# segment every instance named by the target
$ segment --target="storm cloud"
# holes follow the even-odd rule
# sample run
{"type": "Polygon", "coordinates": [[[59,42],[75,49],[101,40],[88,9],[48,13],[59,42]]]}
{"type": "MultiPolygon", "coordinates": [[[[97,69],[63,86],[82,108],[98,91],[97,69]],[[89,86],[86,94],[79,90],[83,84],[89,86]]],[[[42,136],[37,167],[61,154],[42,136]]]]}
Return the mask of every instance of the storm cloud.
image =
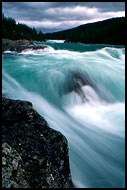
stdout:
{"type": "Polygon", "coordinates": [[[40,30],[45,33],[46,32],[51,32],[58,31],[75,27],[79,25],[102,20],[110,18],[117,17],[125,16],[125,2],[3,2],[2,5],[2,12],[7,16],[15,18],[16,22],[24,23],[39,30],[40,30]]]}

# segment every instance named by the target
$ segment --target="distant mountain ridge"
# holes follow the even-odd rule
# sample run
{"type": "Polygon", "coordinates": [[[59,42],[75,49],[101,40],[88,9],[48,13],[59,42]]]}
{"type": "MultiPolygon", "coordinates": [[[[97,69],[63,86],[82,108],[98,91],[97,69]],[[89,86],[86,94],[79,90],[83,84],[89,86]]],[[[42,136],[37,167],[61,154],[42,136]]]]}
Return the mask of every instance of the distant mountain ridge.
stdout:
{"type": "Polygon", "coordinates": [[[45,36],[46,39],[63,39],[67,41],[65,42],[76,42],[98,44],[108,44],[121,45],[125,45],[125,28],[126,30],[125,21],[125,17],[117,17],[119,18],[114,18],[101,21],[93,23],[90,23],[78,26],[78,27],[70,29],[52,33],[46,33],[45,36]]]}

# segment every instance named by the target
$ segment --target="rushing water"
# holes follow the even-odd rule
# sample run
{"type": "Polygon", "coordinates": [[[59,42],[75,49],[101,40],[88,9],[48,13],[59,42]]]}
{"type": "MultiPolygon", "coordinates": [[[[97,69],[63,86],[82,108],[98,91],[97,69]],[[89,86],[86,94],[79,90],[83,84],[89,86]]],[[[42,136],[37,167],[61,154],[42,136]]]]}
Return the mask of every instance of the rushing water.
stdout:
{"type": "Polygon", "coordinates": [[[51,41],[35,44],[47,44],[48,48],[41,50],[29,50],[21,52],[23,53],[9,52],[3,53],[2,58],[2,93],[5,94],[14,99],[18,99],[31,101],[36,110],[46,119],[50,127],[63,133],[68,140],[70,165],[73,182],[76,187],[90,187],[97,188],[112,187],[116,188],[125,187],[125,48],[116,46],[96,45],[65,43],[62,41],[51,41]]]}

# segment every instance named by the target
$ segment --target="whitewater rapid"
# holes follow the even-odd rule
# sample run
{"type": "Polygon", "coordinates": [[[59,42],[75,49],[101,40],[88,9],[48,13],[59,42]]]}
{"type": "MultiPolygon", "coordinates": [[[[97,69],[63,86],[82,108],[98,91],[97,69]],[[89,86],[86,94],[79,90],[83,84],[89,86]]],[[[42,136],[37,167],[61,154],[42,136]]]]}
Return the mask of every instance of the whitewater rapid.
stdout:
{"type": "Polygon", "coordinates": [[[125,48],[112,46],[63,43],[65,41],[50,40],[41,44],[47,45],[47,48],[38,50],[29,49],[20,53],[12,52],[5,52],[2,56],[2,93],[14,99],[18,99],[31,101],[36,110],[46,119],[49,124],[49,126],[63,133],[68,140],[70,165],[72,178],[73,182],[76,187],[102,188],[107,187],[116,188],[125,187],[125,48]]]}

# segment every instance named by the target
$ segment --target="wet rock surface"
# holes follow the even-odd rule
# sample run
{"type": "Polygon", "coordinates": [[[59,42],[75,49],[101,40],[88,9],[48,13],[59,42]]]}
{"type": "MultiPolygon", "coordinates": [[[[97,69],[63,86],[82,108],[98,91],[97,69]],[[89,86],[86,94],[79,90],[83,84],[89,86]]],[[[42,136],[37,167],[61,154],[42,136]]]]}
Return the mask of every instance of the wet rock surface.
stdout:
{"type": "Polygon", "coordinates": [[[91,77],[86,73],[88,72],[82,71],[84,72],[80,71],[76,70],[78,71],[71,71],[66,78],[66,79],[63,85],[64,86],[63,90],[64,88],[64,93],[67,94],[73,92],[77,93],[80,97],[83,104],[84,103],[87,101],[88,101],[88,100],[82,88],[83,87],[88,86],[92,87],[92,88],[97,90],[97,89],[95,81],[93,81],[91,77]]]}
{"type": "Polygon", "coordinates": [[[47,47],[48,46],[40,46],[42,45],[36,46],[34,43],[34,42],[26,40],[16,40],[2,39],[2,52],[7,51],[17,51],[15,52],[20,53],[25,50],[30,49],[35,50],[39,49],[43,49],[47,47]]]}
{"type": "Polygon", "coordinates": [[[2,97],[2,137],[3,145],[2,158],[2,162],[3,176],[2,174],[3,187],[7,188],[12,186],[13,188],[19,187],[42,188],[68,188],[73,187],[70,173],[68,152],[67,141],[65,137],[61,133],[50,128],[44,118],[37,113],[33,108],[31,103],[26,101],[14,100],[2,97]],[[15,175],[12,174],[15,173],[15,175]]]}
{"type": "Polygon", "coordinates": [[[10,147],[7,143],[3,143],[2,146],[2,178],[2,187],[5,188],[30,188],[30,187],[25,178],[25,172],[23,162],[20,156],[15,149],[10,147]]]}

